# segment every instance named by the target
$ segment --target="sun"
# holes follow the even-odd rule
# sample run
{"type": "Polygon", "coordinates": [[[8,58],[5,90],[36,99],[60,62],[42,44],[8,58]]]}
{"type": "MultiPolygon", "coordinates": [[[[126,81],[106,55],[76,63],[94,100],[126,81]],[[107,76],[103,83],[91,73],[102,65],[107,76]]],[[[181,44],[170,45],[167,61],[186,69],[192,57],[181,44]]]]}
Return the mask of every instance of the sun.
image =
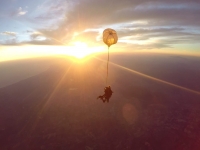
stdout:
{"type": "Polygon", "coordinates": [[[92,53],[91,52],[90,49],[86,43],[77,41],[77,42],[72,43],[75,45],[71,47],[72,49],[72,55],[75,56],[75,57],[80,59],[83,58],[88,55],[92,53]]]}
{"type": "Polygon", "coordinates": [[[71,56],[75,57],[79,59],[82,59],[89,55],[93,54],[94,53],[102,51],[102,47],[89,47],[87,43],[79,41],[75,41],[77,42],[72,42],[74,43],[70,46],[65,47],[64,53],[71,56]]]}

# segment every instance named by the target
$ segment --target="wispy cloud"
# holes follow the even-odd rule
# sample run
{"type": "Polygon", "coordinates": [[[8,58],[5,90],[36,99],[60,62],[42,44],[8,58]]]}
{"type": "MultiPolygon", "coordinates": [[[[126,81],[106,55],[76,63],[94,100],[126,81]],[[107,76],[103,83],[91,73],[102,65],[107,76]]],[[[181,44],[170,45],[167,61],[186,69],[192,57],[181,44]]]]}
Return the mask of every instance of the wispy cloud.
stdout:
{"type": "Polygon", "coordinates": [[[67,11],[71,9],[70,4],[68,1],[62,0],[56,0],[58,1],[51,0],[47,0],[37,6],[36,10],[33,12],[32,13],[30,20],[33,22],[42,23],[43,25],[50,26],[53,28],[56,28],[58,23],[59,22],[65,18],[65,15],[67,11]]]}
{"type": "Polygon", "coordinates": [[[11,13],[11,16],[14,17],[19,17],[24,15],[27,14],[28,11],[23,9],[21,8],[23,7],[19,7],[19,8],[11,13]]]}
{"type": "Polygon", "coordinates": [[[16,38],[17,33],[15,32],[5,31],[0,33],[2,35],[15,36],[16,38]]]}
{"type": "Polygon", "coordinates": [[[17,15],[20,16],[24,15],[28,12],[26,11],[21,9],[23,8],[19,7],[17,15]]]}
{"type": "Polygon", "coordinates": [[[42,34],[38,32],[34,32],[30,34],[30,38],[33,40],[35,40],[42,36],[42,34]]]}
{"type": "Polygon", "coordinates": [[[11,37],[11,38],[1,41],[0,40],[0,45],[11,45],[9,46],[15,45],[19,45],[19,43],[17,37],[11,37]]]}

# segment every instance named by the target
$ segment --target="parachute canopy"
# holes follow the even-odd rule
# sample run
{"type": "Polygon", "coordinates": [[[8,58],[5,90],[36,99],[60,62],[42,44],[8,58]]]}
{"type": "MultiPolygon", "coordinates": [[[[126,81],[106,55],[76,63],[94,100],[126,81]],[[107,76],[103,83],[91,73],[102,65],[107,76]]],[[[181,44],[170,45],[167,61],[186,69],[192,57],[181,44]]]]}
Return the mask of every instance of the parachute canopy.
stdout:
{"type": "Polygon", "coordinates": [[[103,33],[103,40],[106,45],[108,45],[109,48],[110,46],[117,43],[118,39],[117,32],[114,30],[110,28],[108,28],[104,30],[103,33]]]}

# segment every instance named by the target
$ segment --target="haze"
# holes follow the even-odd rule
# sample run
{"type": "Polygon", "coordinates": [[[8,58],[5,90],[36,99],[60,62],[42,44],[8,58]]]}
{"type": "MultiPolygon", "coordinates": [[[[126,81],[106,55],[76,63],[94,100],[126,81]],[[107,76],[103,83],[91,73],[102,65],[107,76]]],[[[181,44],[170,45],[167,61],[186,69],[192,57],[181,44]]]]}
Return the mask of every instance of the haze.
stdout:
{"type": "Polygon", "coordinates": [[[0,150],[7,150],[118,150],[199,150],[200,146],[200,63],[200,4],[199,0],[106,0],[36,0],[32,1],[22,0],[7,0],[0,2],[0,150]],[[119,41],[108,49],[102,39],[102,34],[105,28],[113,28],[117,33],[119,41]],[[104,93],[104,88],[110,85],[113,93],[108,103],[96,98],[104,93]],[[109,57],[108,70],[107,67],[108,53],[109,57]]]}

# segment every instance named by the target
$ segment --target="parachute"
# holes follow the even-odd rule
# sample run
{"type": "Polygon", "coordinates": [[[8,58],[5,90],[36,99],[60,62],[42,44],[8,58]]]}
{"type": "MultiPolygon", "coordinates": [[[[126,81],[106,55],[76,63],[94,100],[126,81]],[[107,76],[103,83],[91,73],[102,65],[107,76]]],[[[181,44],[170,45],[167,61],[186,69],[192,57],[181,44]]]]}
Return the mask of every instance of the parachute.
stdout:
{"type": "Polygon", "coordinates": [[[105,44],[109,47],[114,44],[116,44],[118,40],[117,33],[115,30],[108,28],[104,30],[103,33],[103,40],[105,44]]]}
{"type": "Polygon", "coordinates": [[[107,70],[106,85],[108,81],[107,82],[108,78],[108,71],[109,57],[109,47],[112,45],[117,43],[118,39],[117,32],[114,30],[110,28],[108,28],[104,30],[103,33],[103,39],[104,43],[108,46],[108,53],[107,66],[107,70]]]}
{"type": "MultiPolygon", "coordinates": [[[[107,67],[107,71],[106,84],[108,84],[108,72],[109,56],[109,47],[112,45],[117,43],[118,39],[116,31],[112,29],[108,28],[104,30],[103,33],[103,39],[104,43],[108,46],[108,52],[107,67]]],[[[97,97],[97,99],[99,99],[103,101],[103,102],[107,101],[108,103],[110,98],[111,98],[113,91],[112,91],[110,86],[106,85],[108,86],[104,88],[104,94],[97,97]]]]}

